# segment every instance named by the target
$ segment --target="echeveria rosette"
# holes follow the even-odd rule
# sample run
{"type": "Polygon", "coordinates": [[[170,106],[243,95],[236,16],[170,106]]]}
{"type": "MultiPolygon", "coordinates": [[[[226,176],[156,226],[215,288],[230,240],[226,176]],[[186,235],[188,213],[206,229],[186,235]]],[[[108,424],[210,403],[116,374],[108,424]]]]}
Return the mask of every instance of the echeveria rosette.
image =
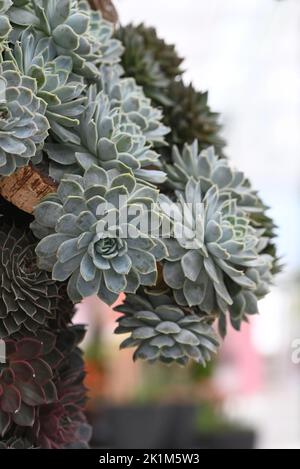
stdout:
{"type": "Polygon", "coordinates": [[[264,209],[256,192],[251,187],[243,172],[237,170],[233,168],[227,159],[220,159],[216,153],[214,147],[210,147],[205,150],[199,151],[199,143],[196,139],[192,145],[185,144],[181,153],[177,145],[173,147],[171,164],[165,164],[165,170],[168,176],[167,180],[167,184],[174,189],[184,191],[186,185],[190,178],[194,179],[201,182],[201,190],[205,193],[214,185],[218,187],[220,198],[226,198],[231,197],[236,199],[239,207],[248,213],[261,213],[264,209]]]}
{"type": "Polygon", "coordinates": [[[240,210],[235,199],[223,199],[217,186],[213,184],[204,195],[201,189],[201,182],[190,179],[187,184],[184,193],[178,192],[177,208],[173,211],[171,199],[161,195],[161,208],[169,215],[173,222],[173,238],[165,241],[169,251],[169,259],[164,263],[163,274],[165,282],[173,291],[176,303],[180,305],[198,306],[201,310],[209,314],[225,314],[234,302],[233,297],[241,290],[254,293],[252,299],[257,301],[255,292],[259,285],[260,279],[258,274],[259,270],[265,263],[264,257],[260,255],[263,231],[254,229],[250,224],[246,213],[240,210]],[[249,274],[254,271],[256,276],[249,274]]]}
{"type": "Polygon", "coordinates": [[[34,332],[56,316],[59,297],[59,290],[57,285],[51,278],[50,274],[38,268],[35,253],[36,241],[30,232],[18,229],[13,226],[2,224],[0,228],[0,241],[1,245],[0,268],[0,338],[4,338],[20,332],[26,335],[26,332],[34,332]]]}
{"type": "Polygon", "coordinates": [[[201,191],[206,192],[211,186],[215,185],[219,188],[220,197],[225,200],[229,197],[235,198],[239,207],[250,216],[251,225],[255,228],[264,230],[265,245],[263,253],[273,257],[273,264],[272,271],[278,269],[278,261],[276,258],[276,249],[272,241],[275,236],[275,230],[276,228],[272,219],[268,217],[267,212],[268,208],[263,202],[256,191],[252,188],[249,180],[245,177],[244,173],[233,168],[227,159],[220,159],[212,146],[200,152],[198,140],[191,145],[185,144],[181,152],[175,145],[173,149],[171,160],[172,164],[165,164],[164,168],[168,176],[167,181],[167,185],[173,189],[184,190],[186,184],[191,177],[201,182],[201,191]]]}
{"type": "Polygon", "coordinates": [[[143,359],[151,362],[160,361],[167,364],[175,362],[185,366],[190,359],[205,366],[211,359],[212,355],[217,352],[219,344],[217,336],[208,320],[206,315],[199,315],[196,309],[179,307],[169,295],[148,295],[141,291],[137,295],[127,295],[124,304],[115,309],[123,314],[118,320],[119,325],[114,333],[121,334],[126,334],[130,333],[130,337],[123,341],[121,348],[135,347],[134,359],[143,359]]]}
{"type": "Polygon", "coordinates": [[[36,80],[21,74],[14,63],[10,61],[5,61],[0,64],[0,70],[1,74],[0,79],[0,175],[5,176],[11,175],[17,168],[27,166],[31,161],[36,163],[38,150],[41,149],[48,134],[49,124],[47,118],[45,117],[46,105],[45,101],[37,97],[37,91],[36,80]]]}
{"type": "Polygon", "coordinates": [[[89,33],[100,45],[101,60],[101,64],[110,65],[114,65],[120,62],[124,49],[122,43],[117,39],[113,37],[114,29],[114,25],[110,22],[104,19],[102,14],[99,9],[96,11],[92,10],[86,0],[80,1],[79,2],[79,9],[84,12],[88,13],[90,18],[89,27],[89,33]]]}
{"type": "Polygon", "coordinates": [[[137,183],[133,176],[127,173],[117,175],[115,171],[107,171],[93,165],[83,176],[71,175],[65,177],[61,182],[56,193],[42,201],[35,210],[35,220],[31,226],[34,233],[41,240],[36,249],[40,267],[52,270],[52,278],[62,282],[68,279],[68,294],[74,303],[79,302],[82,298],[96,294],[108,304],[112,304],[121,292],[135,292],[140,285],[155,285],[157,274],[156,261],[165,257],[167,253],[164,244],[151,233],[141,233],[134,225],[138,215],[131,215],[132,211],[139,210],[139,220],[147,220],[151,215],[156,231],[161,223],[161,216],[157,202],[158,190],[137,183]],[[109,222],[113,219],[113,227],[109,222]]]}
{"type": "Polygon", "coordinates": [[[56,348],[56,336],[50,332],[39,330],[39,337],[25,337],[18,340],[14,340],[10,338],[4,340],[6,351],[6,363],[0,365],[0,434],[3,438],[13,423],[20,427],[33,427],[35,420],[37,406],[57,401],[57,395],[56,388],[53,381],[53,372],[63,357],[56,348]]]}
{"type": "Polygon", "coordinates": [[[83,113],[86,100],[84,92],[86,86],[82,77],[72,73],[73,64],[71,57],[65,56],[56,57],[51,48],[51,42],[49,38],[41,37],[31,26],[23,32],[12,50],[6,53],[9,59],[15,61],[18,67],[24,75],[31,77],[37,81],[37,96],[45,101],[47,105],[45,113],[50,125],[50,134],[58,138],[65,138],[66,129],[72,128],[76,127],[79,123],[78,117],[83,113]]]}
{"type": "Polygon", "coordinates": [[[109,96],[102,90],[99,94],[93,84],[88,91],[88,101],[85,111],[80,117],[80,123],[75,132],[65,133],[65,137],[61,143],[50,143],[46,145],[46,151],[50,160],[50,176],[57,180],[61,179],[65,173],[82,174],[94,164],[100,166],[105,170],[124,168],[133,173],[136,178],[147,181],[153,184],[160,183],[165,180],[165,173],[158,169],[152,169],[159,164],[159,155],[151,148],[138,125],[130,122],[119,107],[111,108],[111,102],[109,96]]]}
{"type": "Polygon", "coordinates": [[[2,51],[2,47],[3,43],[7,37],[11,30],[11,27],[9,19],[6,13],[12,5],[14,3],[10,0],[0,0],[0,52],[2,51]]]}
{"type": "Polygon", "coordinates": [[[99,65],[101,60],[100,43],[93,38],[89,33],[90,18],[88,13],[79,8],[77,0],[36,0],[23,7],[13,6],[8,13],[12,24],[16,26],[16,32],[20,28],[27,28],[28,25],[32,25],[37,32],[46,37],[51,39],[50,47],[53,49],[56,56],[71,56],[73,64],[73,71],[81,75],[90,79],[96,79],[99,74],[97,66],[99,65]]]}
{"type": "Polygon", "coordinates": [[[153,107],[150,99],[146,97],[142,87],[138,86],[134,78],[120,78],[122,71],[119,67],[102,67],[101,69],[101,78],[99,81],[99,86],[100,90],[104,90],[109,97],[111,104],[111,108],[119,107],[127,117],[131,123],[138,125],[149,143],[153,143],[157,145],[161,145],[165,144],[165,137],[171,130],[162,124],[163,114],[161,109],[153,107]]]}

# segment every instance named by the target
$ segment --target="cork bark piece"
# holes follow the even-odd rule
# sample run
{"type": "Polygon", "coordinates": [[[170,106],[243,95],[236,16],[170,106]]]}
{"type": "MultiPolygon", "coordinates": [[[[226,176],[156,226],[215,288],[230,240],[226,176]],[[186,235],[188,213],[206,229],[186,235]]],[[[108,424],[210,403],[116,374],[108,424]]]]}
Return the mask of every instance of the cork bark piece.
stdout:
{"type": "Polygon", "coordinates": [[[109,21],[113,23],[117,23],[118,21],[118,15],[116,10],[111,0],[89,0],[90,6],[95,10],[100,10],[102,13],[104,18],[109,21]]]}
{"type": "Polygon", "coordinates": [[[43,197],[52,192],[56,192],[57,188],[56,183],[46,176],[30,165],[19,169],[13,174],[10,176],[0,179],[0,194],[8,201],[14,204],[15,206],[24,211],[31,214],[33,212],[34,208],[43,197]]]}

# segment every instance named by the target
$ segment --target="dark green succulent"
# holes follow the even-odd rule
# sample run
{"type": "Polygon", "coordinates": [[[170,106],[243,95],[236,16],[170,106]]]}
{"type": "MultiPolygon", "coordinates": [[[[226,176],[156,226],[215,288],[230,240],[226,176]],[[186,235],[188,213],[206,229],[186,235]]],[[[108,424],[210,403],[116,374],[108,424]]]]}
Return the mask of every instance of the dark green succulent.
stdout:
{"type": "Polygon", "coordinates": [[[47,272],[38,269],[36,262],[36,257],[35,252],[36,242],[30,232],[18,229],[13,226],[4,225],[0,220],[1,225],[0,230],[1,255],[0,262],[0,338],[5,338],[19,332],[25,333],[34,332],[39,328],[45,325],[49,319],[53,319],[56,315],[59,296],[59,292],[58,287],[47,272]]]}
{"type": "Polygon", "coordinates": [[[260,254],[268,241],[264,236],[264,230],[257,230],[251,226],[247,212],[238,207],[237,201],[229,193],[225,199],[217,185],[202,190],[201,182],[190,179],[186,185],[185,192],[177,192],[177,204],[161,194],[161,207],[173,222],[173,238],[165,241],[169,251],[169,258],[164,264],[163,274],[165,282],[173,291],[176,303],[180,305],[198,306],[202,310],[209,314],[225,314],[231,306],[239,307],[234,303],[236,294],[242,291],[254,305],[261,296],[256,294],[262,282],[260,275],[266,270],[270,273],[271,258],[260,254]]]}
{"type": "Polygon", "coordinates": [[[85,297],[95,294],[111,305],[121,292],[135,292],[140,285],[154,285],[157,277],[156,261],[166,256],[166,250],[162,242],[155,237],[161,223],[161,217],[157,203],[158,191],[152,188],[137,183],[133,176],[127,173],[119,174],[114,171],[108,171],[92,165],[83,177],[68,175],[61,181],[57,193],[50,196],[40,203],[35,210],[35,220],[31,226],[34,233],[41,240],[36,249],[40,267],[52,270],[52,278],[59,281],[70,279],[68,285],[68,293],[74,303],[85,297]],[[152,222],[151,231],[147,231],[150,217],[152,222]],[[146,221],[146,231],[142,230],[146,221]]]}
{"type": "Polygon", "coordinates": [[[219,157],[224,156],[224,148],[226,143],[220,134],[222,127],[219,121],[219,114],[212,111],[208,103],[208,93],[196,91],[191,83],[188,87],[181,81],[174,81],[168,89],[168,97],[172,104],[164,108],[165,124],[172,129],[168,136],[168,140],[171,145],[175,144],[181,147],[186,143],[193,143],[195,139],[198,140],[199,150],[202,150],[213,145],[219,157]]]}
{"type": "Polygon", "coordinates": [[[134,174],[137,179],[149,181],[154,184],[165,181],[165,173],[158,169],[153,169],[159,162],[159,155],[151,148],[138,125],[131,122],[118,106],[111,108],[111,102],[109,96],[102,90],[99,94],[93,84],[88,91],[88,101],[85,111],[80,117],[80,123],[75,132],[65,132],[65,137],[62,143],[50,143],[46,145],[46,150],[50,160],[50,176],[57,180],[61,179],[66,172],[70,173],[81,174],[93,164],[101,166],[105,170],[123,167],[134,174]]]}
{"type": "Polygon", "coordinates": [[[143,292],[135,295],[127,295],[124,304],[115,309],[123,314],[118,320],[119,325],[116,330],[117,334],[130,333],[130,337],[121,344],[121,348],[136,347],[134,354],[134,359],[142,359],[152,362],[159,360],[165,363],[169,364],[175,361],[182,365],[186,365],[189,359],[193,360],[205,366],[211,359],[212,355],[217,352],[219,344],[218,339],[206,315],[198,315],[195,309],[178,307],[172,298],[166,295],[148,295],[143,292]]]}
{"type": "Polygon", "coordinates": [[[49,124],[47,118],[45,117],[46,105],[45,101],[37,97],[37,91],[36,80],[21,74],[15,64],[11,61],[5,61],[0,64],[0,175],[5,176],[12,174],[18,167],[27,166],[31,161],[36,162],[38,152],[42,147],[48,134],[49,124]]]}
{"type": "Polygon", "coordinates": [[[152,28],[147,28],[143,25],[136,27],[131,24],[125,27],[120,27],[116,32],[116,37],[121,40],[125,48],[122,58],[122,64],[126,77],[134,77],[138,85],[142,86],[146,95],[160,104],[166,105],[170,105],[167,89],[170,85],[172,80],[178,75],[182,73],[180,66],[182,59],[178,58],[173,46],[169,46],[162,40],[158,38],[152,28]]]}

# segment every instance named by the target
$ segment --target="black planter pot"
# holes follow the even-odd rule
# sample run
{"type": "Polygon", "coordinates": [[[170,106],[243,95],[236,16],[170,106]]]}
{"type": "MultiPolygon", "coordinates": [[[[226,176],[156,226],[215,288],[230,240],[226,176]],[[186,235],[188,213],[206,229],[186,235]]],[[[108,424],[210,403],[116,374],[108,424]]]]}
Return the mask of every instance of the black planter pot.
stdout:
{"type": "Polygon", "coordinates": [[[162,449],[191,448],[193,442],[195,438],[195,421],[197,414],[198,407],[193,405],[154,405],[140,406],[115,407],[105,406],[99,408],[94,414],[90,415],[90,422],[94,428],[92,443],[92,447],[103,448],[138,449],[148,448],[151,449],[162,449]]]}
{"type": "Polygon", "coordinates": [[[241,449],[250,450],[255,448],[256,442],[256,436],[255,432],[250,429],[229,428],[225,430],[216,430],[212,432],[204,433],[199,433],[196,438],[195,443],[195,447],[203,449],[241,449]]]}

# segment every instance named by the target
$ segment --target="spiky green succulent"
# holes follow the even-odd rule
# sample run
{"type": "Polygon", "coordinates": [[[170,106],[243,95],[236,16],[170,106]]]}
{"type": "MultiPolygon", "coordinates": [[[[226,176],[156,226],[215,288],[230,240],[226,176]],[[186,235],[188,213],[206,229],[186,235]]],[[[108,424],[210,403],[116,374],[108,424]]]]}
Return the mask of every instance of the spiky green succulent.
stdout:
{"type": "Polygon", "coordinates": [[[137,85],[135,79],[131,78],[119,78],[122,71],[119,67],[101,67],[101,79],[99,85],[100,90],[104,90],[110,99],[112,109],[116,108],[120,108],[130,122],[139,126],[143,134],[149,142],[160,145],[165,143],[165,137],[168,133],[171,130],[162,124],[163,114],[161,109],[155,108],[151,105],[151,100],[145,96],[143,88],[137,85]]]}
{"type": "Polygon", "coordinates": [[[261,283],[260,272],[266,268],[269,272],[270,258],[260,254],[268,240],[264,236],[264,230],[258,230],[251,226],[247,213],[238,207],[237,201],[229,194],[225,199],[216,184],[205,190],[202,189],[201,182],[191,178],[186,185],[184,193],[177,191],[177,202],[175,206],[167,196],[161,195],[161,207],[173,222],[173,238],[165,241],[169,251],[168,260],[164,263],[163,274],[165,282],[173,291],[176,302],[180,305],[198,306],[201,310],[209,314],[225,314],[232,307],[240,308],[235,299],[237,294],[242,291],[254,303],[258,302],[256,293],[261,283]]]}
{"type": "Polygon", "coordinates": [[[75,132],[65,132],[65,137],[63,143],[50,143],[46,145],[46,150],[50,160],[50,176],[57,180],[61,179],[66,172],[70,173],[81,174],[93,164],[99,165],[106,170],[114,168],[126,167],[130,171],[139,179],[155,183],[163,182],[165,178],[165,173],[158,169],[152,169],[158,162],[159,156],[148,143],[139,126],[129,120],[119,107],[111,108],[111,103],[107,94],[102,91],[98,93],[95,85],[91,85],[88,91],[88,101],[85,111],[80,117],[80,123],[75,132]]]}
{"type": "Polygon", "coordinates": [[[37,97],[37,90],[36,81],[29,77],[22,75],[14,63],[10,61],[5,61],[0,64],[0,175],[5,176],[12,174],[18,167],[27,166],[30,161],[36,161],[38,152],[42,147],[48,134],[49,124],[47,118],[45,117],[46,105],[45,101],[37,97]]]}
{"type": "Polygon", "coordinates": [[[200,150],[213,146],[220,157],[224,156],[224,148],[226,143],[220,134],[222,127],[219,121],[219,114],[212,111],[208,103],[208,93],[197,91],[191,83],[188,87],[181,81],[173,81],[168,90],[168,95],[172,105],[164,107],[165,124],[171,128],[171,132],[168,136],[168,140],[170,144],[175,144],[181,147],[187,142],[191,144],[197,138],[200,150]]]}
{"type": "Polygon", "coordinates": [[[39,328],[45,325],[49,319],[53,319],[56,315],[59,296],[59,291],[57,286],[48,273],[37,268],[35,250],[36,242],[31,234],[27,231],[22,231],[13,226],[3,224],[0,219],[1,226],[0,231],[1,254],[0,259],[0,339],[5,338],[19,332],[25,333],[34,332],[39,328]]]}
{"type": "Polygon", "coordinates": [[[2,44],[3,42],[7,37],[11,30],[11,27],[9,19],[7,15],[6,14],[8,10],[12,5],[12,1],[10,0],[0,0],[0,53],[2,50],[2,44]]]}
{"type": "Polygon", "coordinates": [[[68,128],[73,128],[80,124],[78,118],[82,113],[86,102],[86,98],[83,94],[86,85],[84,83],[83,78],[72,73],[73,66],[71,57],[65,56],[54,57],[51,53],[50,38],[41,37],[35,32],[33,28],[28,28],[20,35],[20,41],[16,42],[13,50],[7,51],[6,55],[10,60],[15,61],[18,67],[24,75],[31,77],[37,81],[37,96],[45,101],[47,105],[45,114],[50,124],[50,134],[58,138],[64,138],[68,128]]]}
{"type": "Polygon", "coordinates": [[[96,294],[107,303],[112,304],[121,292],[135,292],[140,285],[155,285],[157,274],[156,260],[163,258],[167,253],[161,241],[155,238],[161,219],[157,203],[158,191],[140,184],[128,173],[119,174],[114,171],[108,171],[92,165],[83,176],[66,176],[61,182],[57,192],[40,203],[35,211],[35,220],[31,226],[34,233],[41,240],[36,249],[40,267],[52,270],[52,278],[63,282],[70,278],[68,285],[68,293],[74,303],[85,297],[96,294]],[[142,227],[134,227],[138,220],[142,223],[147,222],[151,215],[151,232],[144,232],[142,227]]]}
{"type": "Polygon", "coordinates": [[[174,362],[184,365],[191,359],[205,366],[210,360],[212,355],[218,351],[219,341],[212,327],[208,322],[207,316],[196,314],[195,310],[188,308],[184,309],[176,305],[170,296],[164,295],[146,295],[143,291],[135,295],[127,295],[124,304],[115,309],[123,314],[118,320],[119,325],[114,333],[121,334],[130,333],[130,337],[122,341],[121,348],[136,347],[134,354],[134,359],[142,359],[152,362],[159,360],[168,364],[174,362]]]}
{"type": "Polygon", "coordinates": [[[164,105],[170,104],[170,101],[167,90],[173,80],[182,73],[180,66],[183,60],[177,56],[174,46],[166,44],[162,39],[158,38],[154,29],[145,27],[143,24],[136,26],[130,24],[125,27],[120,27],[116,32],[116,37],[121,40],[125,48],[122,58],[122,64],[126,77],[134,77],[137,83],[142,86],[146,95],[157,102],[164,105]]]}

